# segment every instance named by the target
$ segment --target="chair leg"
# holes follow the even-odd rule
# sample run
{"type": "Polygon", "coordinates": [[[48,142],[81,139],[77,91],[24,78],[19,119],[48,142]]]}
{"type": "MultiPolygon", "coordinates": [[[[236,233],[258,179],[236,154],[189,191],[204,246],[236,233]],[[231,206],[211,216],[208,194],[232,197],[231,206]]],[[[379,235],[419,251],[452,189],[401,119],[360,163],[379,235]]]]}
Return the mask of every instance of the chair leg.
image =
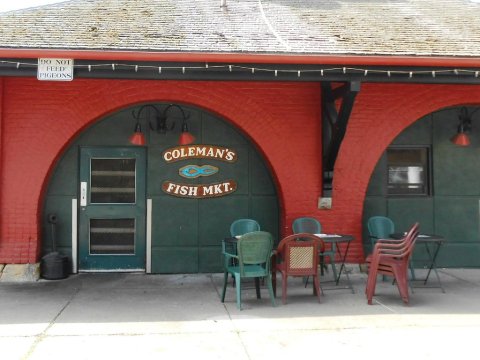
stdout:
{"type": "Polygon", "coordinates": [[[269,293],[271,300],[272,306],[274,307],[276,306],[275,301],[275,295],[273,289],[272,281],[272,277],[270,273],[267,277],[267,285],[269,293]]]}
{"type": "Polygon", "coordinates": [[[320,301],[321,303],[321,295],[319,281],[318,274],[313,276],[314,290],[314,295],[317,295],[319,303],[320,301]]]}
{"type": "Polygon", "coordinates": [[[282,303],[285,304],[286,304],[287,292],[287,277],[285,273],[283,271],[282,273],[282,303]]]}
{"type": "Polygon", "coordinates": [[[241,279],[239,274],[235,274],[236,290],[236,299],[237,307],[240,311],[241,309],[241,279]]]}
{"type": "Polygon", "coordinates": [[[325,266],[324,261],[324,256],[322,255],[320,255],[320,266],[321,276],[325,275],[324,274],[324,270],[325,266]]]}
{"type": "Polygon", "coordinates": [[[337,274],[335,262],[334,258],[330,257],[330,262],[332,269],[333,275],[336,282],[337,280],[337,274]]]}
{"type": "Polygon", "coordinates": [[[372,305],[372,299],[375,292],[376,283],[377,277],[377,272],[372,269],[370,269],[367,280],[367,284],[366,291],[367,301],[369,305],[372,305]]]}
{"type": "Polygon", "coordinates": [[[408,282],[406,278],[406,276],[400,276],[396,277],[397,288],[398,288],[400,295],[404,303],[407,304],[409,303],[408,284],[408,282]]]}
{"type": "Polygon", "coordinates": [[[225,299],[226,290],[228,281],[228,272],[224,272],[224,281],[222,293],[221,298],[221,302],[223,303],[225,299]]]}
{"type": "Polygon", "coordinates": [[[260,286],[260,278],[256,277],[254,279],[255,283],[255,286],[257,299],[261,299],[260,286]]]}
{"type": "Polygon", "coordinates": [[[275,270],[273,273],[272,271],[272,285],[273,289],[274,297],[276,297],[277,280],[277,276],[276,276],[277,274],[275,270]]]}

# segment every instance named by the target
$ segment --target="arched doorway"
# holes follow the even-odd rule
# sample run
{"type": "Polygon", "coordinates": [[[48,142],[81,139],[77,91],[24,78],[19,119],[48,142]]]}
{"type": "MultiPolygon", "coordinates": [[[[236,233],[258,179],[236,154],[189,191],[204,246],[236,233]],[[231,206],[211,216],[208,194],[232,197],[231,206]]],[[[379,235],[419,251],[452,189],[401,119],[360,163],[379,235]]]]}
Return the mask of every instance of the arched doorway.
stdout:
{"type": "MultiPolygon", "coordinates": [[[[222,270],[221,240],[229,234],[229,225],[237,218],[254,218],[261,224],[261,228],[278,236],[279,212],[276,191],[272,177],[254,144],[225,120],[196,107],[178,104],[187,115],[189,130],[196,138],[195,145],[235,153],[235,162],[227,162],[220,158],[205,156],[189,157],[169,161],[163,154],[176,148],[181,125],[181,116],[174,114],[168,118],[168,123],[177,123],[173,129],[164,133],[155,132],[155,112],[151,106],[140,119],[147,141],[145,146],[132,146],[127,141],[134,129],[135,121],[131,111],[138,111],[141,105],[124,109],[108,116],[86,129],[67,149],[55,167],[46,194],[42,217],[43,253],[51,251],[52,229],[48,221],[48,214],[56,214],[58,220],[55,231],[58,250],[71,257],[74,271],[145,271],[155,273],[194,273],[217,272],[222,270]],[[224,194],[211,187],[209,196],[199,197],[178,196],[179,192],[165,190],[164,183],[209,186],[232,180],[236,186],[235,190],[224,194]],[[180,172],[190,165],[200,168],[207,166],[216,170],[210,175],[187,179],[180,172]]],[[[169,103],[151,103],[161,114],[169,103]]]]}
{"type": "MultiPolygon", "coordinates": [[[[440,234],[447,239],[440,252],[437,261],[438,267],[480,267],[479,225],[480,227],[480,169],[477,165],[480,157],[480,138],[476,129],[469,135],[471,143],[468,147],[460,147],[453,144],[450,140],[457,132],[461,107],[442,109],[420,119],[399,134],[381,156],[371,177],[364,204],[363,221],[363,236],[366,253],[370,253],[370,248],[366,226],[369,216],[384,215],[394,220],[397,231],[403,231],[416,221],[420,222],[421,232],[440,234]],[[414,180],[405,182],[403,186],[410,187],[405,190],[394,190],[395,164],[391,162],[400,161],[398,169],[409,167],[411,174],[404,174],[405,179],[409,177],[414,180]],[[415,169],[422,169],[423,175],[413,174],[415,169]],[[408,154],[402,158],[395,155],[408,154]]],[[[480,111],[475,107],[467,107],[468,112],[472,115],[472,123],[476,124],[480,119],[480,111]]],[[[417,248],[413,258],[425,258],[424,254],[417,254],[417,248]]]]}

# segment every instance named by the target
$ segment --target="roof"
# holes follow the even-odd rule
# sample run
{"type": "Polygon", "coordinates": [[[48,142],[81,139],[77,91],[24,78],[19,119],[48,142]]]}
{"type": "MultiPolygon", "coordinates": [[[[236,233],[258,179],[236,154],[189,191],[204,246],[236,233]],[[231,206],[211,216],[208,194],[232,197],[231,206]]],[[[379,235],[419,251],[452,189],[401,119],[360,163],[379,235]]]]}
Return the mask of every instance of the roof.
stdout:
{"type": "Polygon", "coordinates": [[[219,0],[74,0],[51,5],[0,14],[0,48],[25,49],[108,50],[218,53],[233,54],[240,53],[296,55],[330,55],[433,56],[480,57],[480,4],[465,0],[232,0],[226,0],[227,7],[222,8],[219,0]]]}

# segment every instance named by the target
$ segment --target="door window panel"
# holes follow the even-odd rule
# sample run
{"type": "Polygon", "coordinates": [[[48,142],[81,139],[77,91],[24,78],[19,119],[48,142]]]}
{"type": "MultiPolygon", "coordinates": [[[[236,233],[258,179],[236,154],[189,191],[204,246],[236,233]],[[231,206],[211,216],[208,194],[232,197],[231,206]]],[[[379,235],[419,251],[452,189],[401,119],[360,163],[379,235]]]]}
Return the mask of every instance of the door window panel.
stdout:
{"type": "Polygon", "coordinates": [[[135,255],[135,219],[130,219],[90,219],[90,255],[135,255]]]}
{"type": "Polygon", "coordinates": [[[136,158],[131,158],[113,159],[91,158],[91,187],[90,192],[91,194],[90,203],[135,203],[136,199],[135,185],[136,181],[136,158]]]}
{"type": "Polygon", "coordinates": [[[429,184],[429,153],[428,148],[388,148],[387,153],[388,183],[387,188],[389,195],[429,195],[431,190],[429,184]]]}

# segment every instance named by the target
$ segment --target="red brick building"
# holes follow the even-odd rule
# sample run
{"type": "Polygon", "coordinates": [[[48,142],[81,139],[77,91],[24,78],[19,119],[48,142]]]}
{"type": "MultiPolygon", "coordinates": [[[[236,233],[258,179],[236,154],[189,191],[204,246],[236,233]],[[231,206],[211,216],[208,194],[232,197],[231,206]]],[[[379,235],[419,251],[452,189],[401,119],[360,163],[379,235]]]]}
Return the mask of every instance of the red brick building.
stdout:
{"type": "Polygon", "coordinates": [[[480,4],[459,0],[429,2],[411,0],[400,3],[354,3],[323,1],[227,1],[225,8],[215,1],[76,1],[0,14],[3,32],[0,38],[0,115],[1,131],[0,264],[34,264],[54,246],[70,258],[73,271],[138,270],[155,273],[220,271],[220,243],[235,218],[253,217],[278,238],[291,232],[292,220],[303,215],[319,218],[324,232],[354,234],[347,261],[361,264],[368,249],[364,221],[373,214],[392,216],[401,231],[414,221],[421,221],[422,231],[440,233],[448,239],[439,258],[440,266],[480,266],[478,157],[480,126],[480,53],[479,26],[480,4]],[[234,164],[215,159],[189,160],[167,163],[162,154],[175,146],[185,120],[197,146],[214,146],[234,151],[238,158],[234,164]],[[237,190],[222,196],[199,198],[175,197],[161,189],[166,180],[183,185],[220,183],[233,180],[237,190]],[[134,176],[135,207],[127,207],[128,185],[113,185],[120,198],[104,200],[105,189],[101,185],[109,166],[94,159],[122,163],[124,176],[134,176]],[[396,166],[422,166],[422,186],[400,191],[389,172],[396,166]],[[47,79],[41,79],[39,59],[73,59],[72,81],[55,81],[63,69],[47,69],[47,79]],[[213,165],[219,173],[191,181],[179,175],[180,167],[213,165]],[[458,147],[450,142],[460,122],[468,118],[470,147],[458,147]],[[388,149],[425,152],[422,164],[408,157],[389,164],[388,149]],[[106,228],[124,237],[114,255],[102,249],[106,228]],[[128,142],[138,121],[146,138],[145,146],[135,146],[128,142]],[[116,259],[128,253],[129,245],[137,258],[131,263],[116,259]],[[165,133],[156,121],[167,116],[165,133]],[[137,167],[128,171],[128,159],[134,159],[137,167]],[[59,221],[53,226],[48,220],[53,213],[59,221]],[[320,206],[321,199],[331,200],[331,206],[320,206]],[[98,202],[88,198],[97,190],[98,202]]]}

